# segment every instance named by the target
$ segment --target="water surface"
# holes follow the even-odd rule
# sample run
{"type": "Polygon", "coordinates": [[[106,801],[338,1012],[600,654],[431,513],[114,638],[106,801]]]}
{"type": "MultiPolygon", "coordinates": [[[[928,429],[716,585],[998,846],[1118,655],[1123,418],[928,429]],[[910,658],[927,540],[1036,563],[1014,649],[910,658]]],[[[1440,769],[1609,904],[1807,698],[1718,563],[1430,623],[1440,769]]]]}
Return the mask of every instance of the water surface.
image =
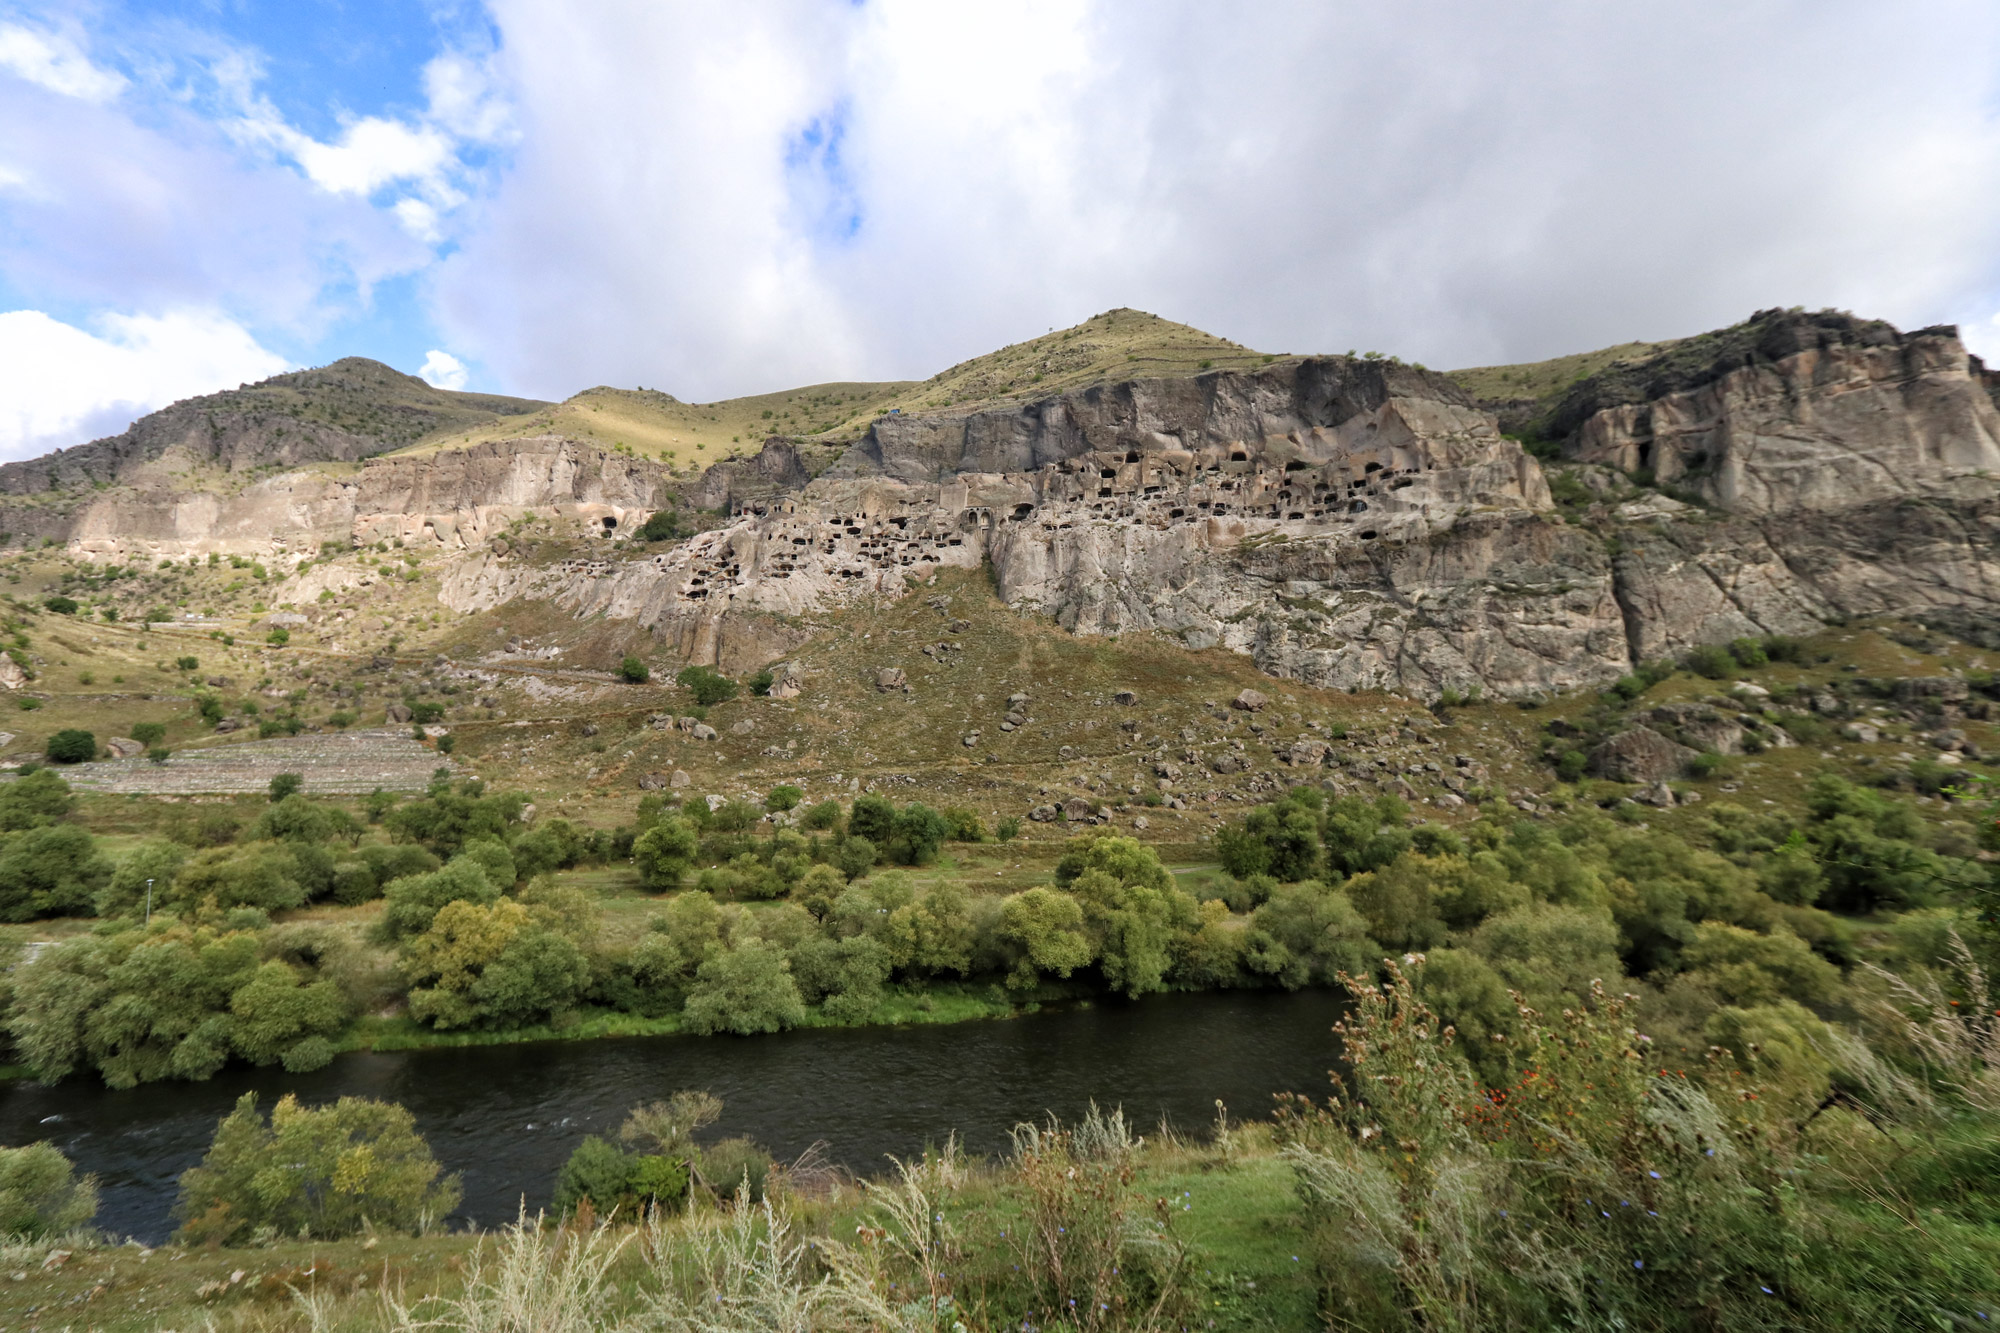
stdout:
{"type": "Polygon", "coordinates": [[[1072,1119],[1089,1105],[1120,1106],[1144,1133],[1163,1118],[1186,1130],[1210,1125],[1218,1098],[1238,1117],[1264,1116],[1274,1092],[1325,1092],[1343,999],[1330,991],[1292,993],[1245,992],[1158,996],[993,1021],[923,1027],[810,1030],[753,1038],[654,1037],[347,1055],[311,1075],[236,1069],[203,1084],[168,1083],[112,1092],[87,1075],[50,1087],[21,1082],[0,1090],[0,1135],[12,1146],[47,1137],[100,1181],[100,1228],[155,1243],[167,1236],[178,1174],[198,1162],[222,1117],[244,1091],[256,1091],[266,1106],[287,1091],[311,1103],[352,1095],[396,1101],[409,1108],[442,1164],[464,1180],[463,1219],[490,1226],[546,1204],[557,1168],[586,1133],[613,1133],[629,1106],[683,1089],[706,1088],[725,1100],[724,1118],[711,1134],[749,1135],[787,1161],[821,1140],[834,1161],[868,1174],[955,1131],[975,1154],[1002,1151],[1013,1124],[1051,1112],[1072,1119]]]}

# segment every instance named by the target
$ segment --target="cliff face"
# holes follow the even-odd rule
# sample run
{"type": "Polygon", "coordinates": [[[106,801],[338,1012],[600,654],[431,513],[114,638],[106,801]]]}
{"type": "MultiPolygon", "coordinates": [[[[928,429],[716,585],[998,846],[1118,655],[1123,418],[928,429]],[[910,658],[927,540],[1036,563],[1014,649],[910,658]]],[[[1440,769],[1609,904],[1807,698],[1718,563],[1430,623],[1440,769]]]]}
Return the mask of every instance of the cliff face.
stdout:
{"type": "Polygon", "coordinates": [[[22,511],[105,559],[219,550],[271,554],[397,538],[461,555],[440,597],[465,612],[523,597],[651,625],[684,656],[735,670],[760,666],[797,644],[821,608],[903,595],[938,567],[990,567],[1002,597],[1083,635],[1147,631],[1250,655],[1265,671],[1330,687],[1519,694],[1605,682],[1645,660],[1744,635],[1803,632],[1845,615],[1914,614],[1972,637],[2000,641],[2000,420],[1991,379],[1947,329],[1908,333],[1851,317],[1771,313],[1576,384],[1544,419],[1573,422],[1566,450],[1577,463],[1650,471],[1671,491],[1559,513],[1542,468],[1450,379],[1391,362],[1312,357],[1240,370],[1102,384],[980,411],[886,416],[846,452],[784,439],[683,482],[658,465],[553,435],[278,473],[225,493],[177,493],[140,475],[70,513],[44,503],[22,511]],[[516,516],[563,514],[607,538],[602,557],[546,567],[490,543],[516,516]],[[724,526],[643,554],[618,541],[651,511],[674,501],[730,513],[724,526]]]}
{"type": "MultiPolygon", "coordinates": [[[[1912,497],[1976,498],[1989,492],[1988,476],[2000,472],[2000,414],[1977,366],[1951,329],[1928,329],[1905,335],[1882,323],[1769,311],[1743,327],[1747,349],[1730,349],[1702,372],[1665,376],[1635,401],[1598,405],[1607,391],[1587,384],[1557,408],[1555,425],[1576,421],[1565,451],[1572,457],[1629,471],[1650,470],[1660,483],[1680,486],[1731,513],[1768,515],[1845,510],[1857,504],[1912,497]]],[[[1641,365],[1623,379],[1646,385],[1649,367],[1641,365]]],[[[1630,397],[1630,384],[1617,383],[1613,392],[1630,397]]]]}

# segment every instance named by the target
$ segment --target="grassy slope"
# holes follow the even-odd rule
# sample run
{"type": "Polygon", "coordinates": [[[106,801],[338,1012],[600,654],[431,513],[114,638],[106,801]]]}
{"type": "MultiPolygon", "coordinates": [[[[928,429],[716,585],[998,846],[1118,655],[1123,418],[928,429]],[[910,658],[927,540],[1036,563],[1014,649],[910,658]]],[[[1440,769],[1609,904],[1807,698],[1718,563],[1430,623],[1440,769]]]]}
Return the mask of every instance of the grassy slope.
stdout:
{"type": "Polygon", "coordinates": [[[1491,403],[1550,404],[1574,383],[1619,362],[1637,362],[1650,357],[1669,345],[1665,343],[1632,342],[1594,351],[1570,354],[1538,362],[1468,368],[1447,372],[1479,401],[1491,403]]]}
{"type": "Polygon", "coordinates": [[[804,437],[830,443],[857,439],[874,419],[891,410],[964,409],[1134,375],[1190,373],[1209,366],[1246,368],[1276,360],[1226,340],[1143,312],[1120,308],[1067,328],[968,360],[922,382],[835,382],[704,404],[688,404],[659,391],[596,387],[526,417],[435,432],[403,452],[417,454],[541,432],[555,433],[609,447],[621,447],[683,467],[756,450],[772,435],[804,437]]]}

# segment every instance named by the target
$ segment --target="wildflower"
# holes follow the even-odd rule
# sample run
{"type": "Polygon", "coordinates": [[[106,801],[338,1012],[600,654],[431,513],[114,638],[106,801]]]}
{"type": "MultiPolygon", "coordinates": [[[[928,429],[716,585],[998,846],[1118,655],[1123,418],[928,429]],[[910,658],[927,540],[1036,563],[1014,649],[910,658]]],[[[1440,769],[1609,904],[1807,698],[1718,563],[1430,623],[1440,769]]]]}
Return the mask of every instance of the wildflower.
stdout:
{"type": "Polygon", "coordinates": [[[1644,1266],[1644,1260],[1634,1260],[1633,1265],[1636,1270],[1643,1270],[1644,1266]]]}
{"type": "Polygon", "coordinates": [[[1760,1290],[1764,1292],[1764,1294],[1771,1295],[1775,1294],[1772,1289],[1767,1286],[1762,1286],[1760,1283],[1760,1290]]]}
{"type": "Polygon", "coordinates": [[[1650,1170],[1648,1173],[1649,1177],[1653,1179],[1661,1179],[1660,1173],[1656,1170],[1650,1170]]]}

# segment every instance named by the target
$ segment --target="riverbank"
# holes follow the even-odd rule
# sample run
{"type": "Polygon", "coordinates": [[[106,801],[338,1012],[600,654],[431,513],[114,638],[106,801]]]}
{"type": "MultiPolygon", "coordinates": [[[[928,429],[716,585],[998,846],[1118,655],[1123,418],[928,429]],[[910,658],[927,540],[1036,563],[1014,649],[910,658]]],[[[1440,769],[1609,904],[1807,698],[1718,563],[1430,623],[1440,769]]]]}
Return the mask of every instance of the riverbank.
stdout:
{"type": "MultiPolygon", "coordinates": [[[[248,1333],[337,1329],[365,1333],[402,1329],[385,1295],[415,1310],[421,1301],[461,1299],[480,1261],[490,1267],[508,1243],[504,1232],[413,1237],[384,1236],[333,1242],[282,1241],[249,1250],[58,1243],[0,1248],[0,1303],[0,1328],[83,1326],[104,1333],[144,1333],[203,1326],[248,1333]]],[[[1138,1215],[1156,1200],[1174,1200],[1172,1236],[1186,1248],[1187,1305],[1217,1330],[1300,1329],[1313,1326],[1314,1290],[1304,1251],[1305,1227],[1284,1165],[1263,1126],[1238,1126],[1225,1142],[1152,1138],[1131,1153],[1131,1176],[1122,1191],[1138,1215]]],[[[952,1296],[971,1327],[986,1328],[1011,1298],[1020,1210],[1003,1163],[973,1161],[937,1202],[937,1219],[958,1241],[952,1296]]],[[[885,1220],[859,1181],[822,1178],[797,1181],[778,1195],[794,1243],[855,1237],[857,1226],[885,1220]]],[[[603,1274],[601,1324],[563,1323],[562,1328],[602,1327],[631,1305],[649,1282],[640,1239],[656,1243],[662,1232],[641,1238],[628,1226],[603,1233],[604,1249],[622,1246],[603,1274]]],[[[712,1201],[665,1225],[664,1235],[697,1244],[720,1210],[712,1201]]]]}

